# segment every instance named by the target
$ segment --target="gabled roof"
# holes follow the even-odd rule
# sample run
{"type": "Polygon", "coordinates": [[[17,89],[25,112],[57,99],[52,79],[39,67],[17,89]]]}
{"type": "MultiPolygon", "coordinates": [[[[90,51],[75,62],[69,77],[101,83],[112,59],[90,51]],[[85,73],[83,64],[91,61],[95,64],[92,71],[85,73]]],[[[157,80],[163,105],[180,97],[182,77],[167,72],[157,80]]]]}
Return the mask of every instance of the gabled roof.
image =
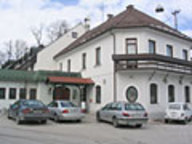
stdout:
{"type": "Polygon", "coordinates": [[[147,27],[165,32],[178,37],[192,42],[192,39],[189,37],[176,30],[162,22],[142,12],[136,9],[131,5],[129,5],[126,10],[116,16],[109,19],[105,22],[92,30],[89,31],[83,35],[78,39],[65,48],[57,54],[54,57],[54,59],[77,47],[83,44],[112,29],[125,28],[143,27],[147,27]]]}

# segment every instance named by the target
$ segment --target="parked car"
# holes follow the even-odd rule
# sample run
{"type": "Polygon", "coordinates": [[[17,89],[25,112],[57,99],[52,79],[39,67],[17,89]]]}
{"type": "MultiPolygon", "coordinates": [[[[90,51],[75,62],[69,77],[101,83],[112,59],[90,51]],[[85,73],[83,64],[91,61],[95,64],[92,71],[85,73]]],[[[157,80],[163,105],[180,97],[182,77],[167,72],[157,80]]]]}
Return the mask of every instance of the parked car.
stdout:
{"type": "Polygon", "coordinates": [[[166,111],[165,119],[165,123],[169,123],[169,122],[174,120],[177,121],[181,121],[185,123],[186,124],[190,121],[192,120],[192,110],[187,103],[170,103],[167,108],[166,111]]]}
{"type": "Polygon", "coordinates": [[[138,127],[142,127],[143,124],[147,123],[148,119],[148,115],[145,109],[141,104],[137,103],[118,102],[117,102],[113,102],[106,105],[98,111],[97,110],[96,117],[98,122],[103,121],[111,122],[112,123],[114,127],[118,127],[120,125],[130,125],[138,127]]]}
{"type": "Polygon", "coordinates": [[[49,118],[49,111],[46,105],[44,105],[41,101],[37,100],[19,100],[14,103],[15,104],[10,105],[9,109],[8,110],[8,119],[10,119],[12,118],[16,120],[17,124],[19,124],[23,121],[37,121],[41,123],[46,123],[48,118],[49,118]]]}
{"type": "Polygon", "coordinates": [[[61,120],[68,120],[81,122],[81,121],[85,115],[83,110],[80,110],[82,109],[71,102],[70,101],[56,100],[57,101],[52,101],[49,105],[48,103],[48,107],[50,111],[50,118],[53,119],[57,122],[61,120]]]}

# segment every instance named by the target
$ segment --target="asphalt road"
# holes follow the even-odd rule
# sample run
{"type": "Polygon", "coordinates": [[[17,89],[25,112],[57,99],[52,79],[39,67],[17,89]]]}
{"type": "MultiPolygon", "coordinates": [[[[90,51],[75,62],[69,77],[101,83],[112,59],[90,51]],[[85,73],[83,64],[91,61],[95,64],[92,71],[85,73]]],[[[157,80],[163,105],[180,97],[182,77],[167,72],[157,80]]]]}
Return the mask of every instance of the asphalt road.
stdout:
{"type": "Polygon", "coordinates": [[[192,124],[185,125],[181,124],[165,124],[158,122],[151,122],[142,128],[135,128],[127,127],[115,128],[111,125],[107,123],[97,123],[92,115],[90,115],[81,123],[70,123],[68,122],[56,123],[52,121],[48,121],[48,124],[42,125],[35,123],[26,123],[21,125],[17,125],[13,120],[9,120],[4,116],[0,116],[0,144],[192,144],[192,124]]]}

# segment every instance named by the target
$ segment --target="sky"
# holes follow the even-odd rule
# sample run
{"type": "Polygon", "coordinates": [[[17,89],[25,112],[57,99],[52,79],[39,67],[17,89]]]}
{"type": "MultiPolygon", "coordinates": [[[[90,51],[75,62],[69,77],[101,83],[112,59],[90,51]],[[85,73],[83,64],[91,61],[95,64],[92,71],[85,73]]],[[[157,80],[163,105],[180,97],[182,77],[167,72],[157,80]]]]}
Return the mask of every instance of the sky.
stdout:
{"type": "MultiPolygon", "coordinates": [[[[0,50],[4,50],[4,43],[10,40],[17,40],[15,39],[23,40],[27,42],[29,46],[35,45],[35,41],[31,33],[31,29],[40,25],[44,25],[47,26],[51,23],[60,20],[66,20],[71,27],[76,25],[78,23],[83,21],[85,17],[89,17],[91,21],[91,26],[92,28],[100,24],[107,19],[107,14],[113,14],[115,15],[125,10],[128,5],[132,4],[138,9],[162,21],[171,26],[174,26],[173,20],[173,16],[171,13],[175,10],[182,10],[178,15],[178,20],[179,30],[187,35],[192,36],[192,5],[191,0],[128,0],[0,0],[0,50]],[[155,13],[155,9],[159,4],[166,10],[162,13],[155,13]]],[[[46,38],[44,36],[44,42],[46,42],[46,38]]]]}

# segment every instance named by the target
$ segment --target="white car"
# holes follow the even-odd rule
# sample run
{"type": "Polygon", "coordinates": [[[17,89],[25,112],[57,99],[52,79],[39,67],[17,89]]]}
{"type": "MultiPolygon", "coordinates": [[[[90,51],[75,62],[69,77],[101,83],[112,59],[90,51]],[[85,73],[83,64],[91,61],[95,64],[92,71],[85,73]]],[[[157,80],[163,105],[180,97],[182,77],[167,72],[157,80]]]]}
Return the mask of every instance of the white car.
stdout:
{"type": "Polygon", "coordinates": [[[169,122],[174,120],[177,121],[181,121],[185,123],[186,124],[190,121],[192,120],[192,110],[188,104],[186,103],[170,103],[167,109],[166,108],[165,123],[169,123],[169,122]]]}
{"type": "Polygon", "coordinates": [[[50,110],[51,119],[54,119],[56,122],[62,120],[68,120],[81,122],[81,121],[84,117],[85,115],[83,110],[80,110],[82,109],[71,102],[70,101],[56,100],[57,101],[53,101],[48,105],[48,109],[50,110]]]}

